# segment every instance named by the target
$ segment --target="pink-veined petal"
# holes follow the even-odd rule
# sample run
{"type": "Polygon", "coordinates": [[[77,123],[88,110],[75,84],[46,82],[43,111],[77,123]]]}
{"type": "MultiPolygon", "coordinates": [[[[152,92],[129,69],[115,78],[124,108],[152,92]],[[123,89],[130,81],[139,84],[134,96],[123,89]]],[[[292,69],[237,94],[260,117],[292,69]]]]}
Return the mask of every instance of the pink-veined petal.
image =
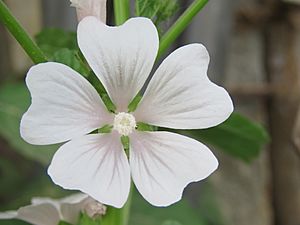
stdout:
{"type": "Polygon", "coordinates": [[[209,62],[209,56],[205,47],[200,44],[191,44],[178,49],[165,59],[152,78],[141,101],[139,106],[134,114],[137,121],[144,122],[159,126],[180,129],[196,129],[212,127],[221,123],[227,119],[233,110],[233,105],[230,97],[226,90],[218,86],[210,81],[207,76],[207,70],[209,62]]]}
{"type": "Polygon", "coordinates": [[[83,206],[87,200],[87,199],[91,198],[87,195],[82,193],[78,193],[67,197],[60,200],[60,209],[63,220],[71,224],[76,224],[78,220],[80,213],[80,212],[83,208],[83,206]]]}
{"type": "Polygon", "coordinates": [[[118,208],[122,207],[126,201],[129,193],[130,183],[130,170],[127,158],[118,135],[114,133],[110,134],[95,134],[87,135],[75,140],[73,140],[63,145],[55,154],[49,167],[48,172],[54,182],[66,189],[75,189],[86,193],[98,201],[105,204],[111,205],[118,208]]]}
{"type": "Polygon", "coordinates": [[[89,197],[88,195],[81,193],[76,193],[61,199],[55,199],[44,197],[33,197],[31,201],[33,205],[37,205],[41,204],[48,203],[54,206],[60,213],[61,218],[60,219],[69,223],[74,224],[77,222],[80,212],[84,203],[89,197]]]}
{"type": "Polygon", "coordinates": [[[78,20],[79,21],[88,16],[93,16],[99,19],[104,23],[106,23],[106,1],[108,0],[71,0],[71,6],[74,6],[76,9],[78,20]]]}
{"type": "Polygon", "coordinates": [[[59,214],[57,209],[56,208],[56,207],[49,203],[40,203],[42,204],[38,204],[21,207],[18,211],[13,211],[1,212],[0,215],[0,219],[17,219],[22,220],[34,225],[57,225],[60,220],[59,214]]]}
{"type": "Polygon", "coordinates": [[[127,111],[128,104],[143,86],[151,70],[155,60],[158,49],[158,36],[157,31],[153,23],[148,18],[136,18],[130,19],[122,25],[117,27],[110,27],[93,17],[87,17],[80,22],[78,28],[78,43],[81,50],[87,61],[106,89],[112,100],[116,105],[118,111],[127,111]]]}
{"type": "Polygon", "coordinates": [[[14,219],[16,218],[18,214],[17,215],[17,211],[7,211],[5,212],[0,212],[0,219],[6,219],[4,220],[9,219],[14,219]]]}
{"type": "Polygon", "coordinates": [[[112,117],[106,109],[100,97],[94,87],[78,73],[65,65],[52,62],[35,65],[29,71],[26,78],[26,83],[32,96],[32,103],[28,110],[22,117],[20,128],[21,135],[23,139],[32,144],[50,144],[62,142],[84,135],[112,121],[112,117]]]}
{"type": "Polygon", "coordinates": [[[59,213],[57,209],[52,204],[48,203],[41,203],[43,204],[25,206],[20,208],[18,211],[18,215],[17,218],[25,221],[35,225],[56,225],[59,223],[60,219],[59,213]]]}
{"type": "Polygon", "coordinates": [[[167,132],[137,132],[132,135],[130,140],[131,146],[130,159],[130,163],[133,180],[138,190],[147,201],[156,206],[167,206],[181,200],[183,189],[191,182],[199,181],[209,176],[218,166],[218,161],[209,149],[201,143],[193,139],[173,133],[167,132]]]}

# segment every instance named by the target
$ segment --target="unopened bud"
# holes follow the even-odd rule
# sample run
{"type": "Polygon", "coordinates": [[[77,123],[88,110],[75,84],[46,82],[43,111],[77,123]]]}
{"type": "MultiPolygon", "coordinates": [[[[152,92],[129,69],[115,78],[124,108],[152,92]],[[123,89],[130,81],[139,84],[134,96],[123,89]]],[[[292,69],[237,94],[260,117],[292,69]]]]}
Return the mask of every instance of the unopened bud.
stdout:
{"type": "Polygon", "coordinates": [[[104,23],[106,23],[106,0],[70,0],[71,2],[71,6],[75,7],[76,9],[78,21],[81,21],[84,17],[88,16],[92,16],[96,17],[102,21],[104,23]]]}
{"type": "Polygon", "coordinates": [[[85,205],[84,206],[83,210],[89,217],[93,218],[100,217],[106,214],[106,206],[100,203],[93,199],[89,199],[85,205]]]}

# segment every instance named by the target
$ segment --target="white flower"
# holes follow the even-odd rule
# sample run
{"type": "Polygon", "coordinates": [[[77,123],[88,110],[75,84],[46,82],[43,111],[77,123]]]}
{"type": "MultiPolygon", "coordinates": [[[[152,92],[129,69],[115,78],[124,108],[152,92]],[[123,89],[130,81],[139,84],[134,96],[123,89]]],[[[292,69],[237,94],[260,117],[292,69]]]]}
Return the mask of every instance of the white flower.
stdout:
{"type": "Polygon", "coordinates": [[[62,199],[56,200],[49,198],[32,198],[32,204],[27,206],[22,207],[16,211],[9,211],[0,213],[0,219],[19,219],[35,225],[58,225],[59,221],[63,221],[67,222],[71,224],[76,224],[79,217],[79,214],[81,211],[87,213],[91,217],[98,215],[105,215],[105,206],[98,202],[93,199],[85,194],[74,194],[62,199]],[[95,204],[99,208],[93,208],[95,204]],[[92,212],[91,208],[94,209],[92,212]]]}
{"type": "Polygon", "coordinates": [[[94,16],[101,20],[102,22],[106,23],[106,1],[108,0],[70,0],[71,2],[71,6],[75,7],[76,9],[78,20],[79,21],[88,16],[94,16]]]}
{"type": "Polygon", "coordinates": [[[26,82],[32,97],[32,104],[23,117],[21,123],[21,135],[29,143],[43,145],[68,141],[55,154],[47,172],[55,183],[67,189],[76,189],[88,194],[100,202],[117,207],[123,207],[129,193],[131,176],[138,190],[147,201],[156,206],[167,206],[181,199],[183,190],[188,183],[202,180],[211,174],[218,166],[217,160],[208,148],[200,142],[178,134],[167,132],[140,132],[134,128],[139,121],[157,126],[179,129],[195,129],[212,127],[226,120],[233,110],[231,98],[225,90],[211,82],[206,75],[210,56],[202,44],[191,44],[178,49],[165,59],[153,76],[136,111],[130,114],[127,109],[128,104],[141,89],[150,73],[157,54],[159,43],[157,31],[151,20],[144,18],[132,18],[120,27],[110,27],[93,17],[87,17],[78,24],[78,44],[88,63],[102,83],[117,108],[116,114],[109,113],[94,87],[75,71],[64,65],[52,62],[40,64],[31,68],[27,75],[26,82]],[[88,134],[96,129],[107,124],[113,125],[113,131],[108,134],[88,134]],[[121,135],[128,135],[130,139],[129,161],[120,140],[121,135]]]}

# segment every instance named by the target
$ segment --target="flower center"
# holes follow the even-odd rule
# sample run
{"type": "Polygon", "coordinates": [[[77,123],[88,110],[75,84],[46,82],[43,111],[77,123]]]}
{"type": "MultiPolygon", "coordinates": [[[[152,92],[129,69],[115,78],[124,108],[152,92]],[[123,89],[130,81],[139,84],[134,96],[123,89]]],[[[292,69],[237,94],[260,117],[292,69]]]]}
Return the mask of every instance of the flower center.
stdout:
{"type": "Polygon", "coordinates": [[[127,136],[132,133],[136,126],[136,121],[133,115],[128,113],[122,112],[119,113],[115,115],[113,129],[118,131],[121,135],[127,136]]]}

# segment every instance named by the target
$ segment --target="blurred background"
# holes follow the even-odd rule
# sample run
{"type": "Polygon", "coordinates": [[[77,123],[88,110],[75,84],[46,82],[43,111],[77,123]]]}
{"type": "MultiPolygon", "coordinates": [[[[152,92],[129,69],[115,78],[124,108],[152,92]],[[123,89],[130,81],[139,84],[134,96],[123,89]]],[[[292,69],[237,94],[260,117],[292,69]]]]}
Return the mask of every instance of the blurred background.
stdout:
{"type": "MultiPolygon", "coordinates": [[[[203,43],[211,54],[209,77],[217,83],[225,86],[233,97],[237,111],[262,124],[269,132],[271,141],[250,160],[244,160],[217,149],[213,149],[220,162],[220,167],[208,180],[189,185],[184,194],[184,200],[168,208],[161,209],[150,206],[135,192],[132,207],[130,225],[203,225],[300,225],[300,154],[294,140],[297,136],[297,119],[300,96],[300,0],[211,0],[193,21],[186,31],[179,38],[173,48],[195,42],[203,43]]],[[[18,125],[20,117],[30,102],[29,94],[24,86],[23,79],[31,63],[29,58],[0,23],[0,211],[15,209],[29,203],[32,196],[45,196],[60,197],[68,192],[54,186],[46,174],[49,157],[58,146],[41,147],[25,144],[19,137],[18,125]]],[[[67,0],[5,0],[8,6],[32,36],[36,36],[43,28],[55,27],[67,31],[75,31],[77,23],[75,11],[67,0]]],[[[179,1],[178,15],[185,10],[192,1],[179,1]]],[[[0,224],[26,224],[18,221],[0,221],[0,224]]],[[[108,0],[108,17],[111,19],[112,3],[108,0]]],[[[226,140],[233,143],[236,139],[226,140]]],[[[171,22],[164,24],[167,28],[171,22]]],[[[244,150],[241,144],[241,155],[244,150]]]]}

